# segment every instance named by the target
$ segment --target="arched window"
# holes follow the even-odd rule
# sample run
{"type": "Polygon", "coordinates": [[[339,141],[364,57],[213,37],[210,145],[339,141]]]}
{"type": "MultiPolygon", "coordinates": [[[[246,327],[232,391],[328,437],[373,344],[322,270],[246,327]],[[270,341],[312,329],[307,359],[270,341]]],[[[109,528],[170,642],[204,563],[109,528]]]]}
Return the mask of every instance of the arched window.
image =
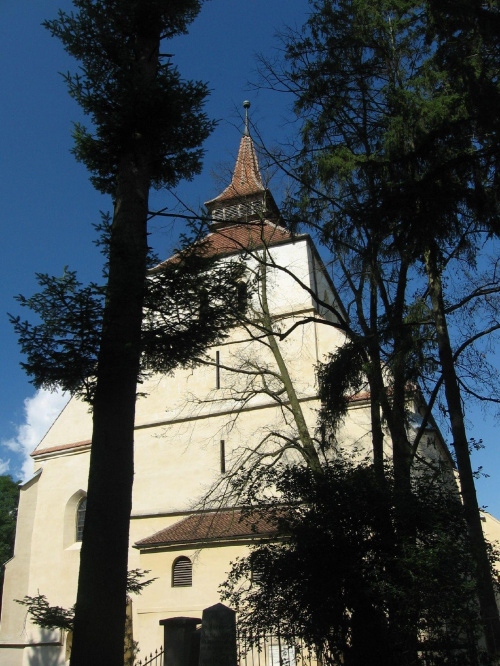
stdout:
{"type": "Polygon", "coordinates": [[[76,517],[76,541],[82,541],[83,529],[85,520],[86,506],[87,502],[87,498],[83,497],[80,501],[77,508],[76,517]]]}
{"type": "Polygon", "coordinates": [[[180,556],[174,562],[172,568],[172,587],[185,587],[192,586],[192,562],[188,557],[180,556]]]}
{"type": "MultiPolygon", "coordinates": [[[[78,516],[79,508],[83,499],[87,497],[86,491],[82,489],[79,489],[69,498],[64,509],[63,538],[63,546],[65,549],[74,547],[75,543],[81,541],[81,529],[78,531],[78,516]],[[80,531],[80,537],[78,535],[80,531]]],[[[85,511],[83,511],[82,522],[82,528],[85,511]]],[[[85,505],[83,503],[82,508],[84,509],[85,505]]]]}

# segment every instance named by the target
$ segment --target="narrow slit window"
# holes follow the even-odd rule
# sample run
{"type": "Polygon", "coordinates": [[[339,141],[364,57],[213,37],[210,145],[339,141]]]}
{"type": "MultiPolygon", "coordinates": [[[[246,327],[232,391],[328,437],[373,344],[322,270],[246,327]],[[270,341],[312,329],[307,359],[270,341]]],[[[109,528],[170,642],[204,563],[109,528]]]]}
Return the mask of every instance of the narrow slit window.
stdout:
{"type": "Polygon", "coordinates": [[[209,298],[208,293],[206,289],[202,288],[199,294],[199,314],[200,320],[204,320],[208,317],[209,313],[209,298]]]}
{"type": "Polygon", "coordinates": [[[192,586],[192,562],[187,556],[180,556],[174,562],[172,568],[172,587],[188,587],[192,586]]]}
{"type": "Polygon", "coordinates": [[[225,450],[225,440],[220,440],[220,470],[223,475],[226,471],[226,467],[225,450]]]}
{"type": "Polygon", "coordinates": [[[246,312],[248,304],[248,292],[247,283],[244,281],[239,281],[237,284],[237,306],[239,314],[243,314],[246,312]]]}
{"type": "Polygon", "coordinates": [[[216,382],[216,389],[220,389],[220,352],[216,351],[215,365],[216,373],[215,384],[216,382]]]}

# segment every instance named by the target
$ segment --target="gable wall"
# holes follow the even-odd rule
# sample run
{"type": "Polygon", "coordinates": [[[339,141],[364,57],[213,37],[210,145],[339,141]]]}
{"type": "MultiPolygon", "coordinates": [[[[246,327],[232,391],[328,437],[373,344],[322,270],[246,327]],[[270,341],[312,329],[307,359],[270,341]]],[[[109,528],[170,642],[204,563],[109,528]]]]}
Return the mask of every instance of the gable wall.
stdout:
{"type": "MultiPolygon", "coordinates": [[[[171,375],[150,377],[139,389],[148,395],[138,399],[136,411],[135,455],[135,475],[130,539],[129,568],[149,569],[158,579],[138,597],[133,599],[134,636],[145,652],[159,647],[163,635],[158,621],[169,616],[199,614],[202,609],[219,601],[217,590],[235,557],[245,552],[247,545],[235,544],[199,549],[189,548],[142,554],[132,544],[173,524],[192,511],[210,506],[203,498],[225,478],[220,469],[220,439],[225,441],[227,470],[241,456],[254,449],[272,430],[293,433],[293,425],[285,410],[264,394],[248,396],[248,376],[230,370],[254,366],[275,368],[275,362],[266,346],[250,338],[247,331],[235,329],[224,342],[207,352],[212,363],[218,350],[221,364],[219,389],[215,385],[214,365],[204,365],[191,369],[179,369],[171,375]],[[172,560],[181,553],[193,558],[193,588],[172,589],[170,582],[172,560]]],[[[17,594],[46,594],[51,604],[70,607],[75,599],[80,545],[74,542],[74,509],[78,495],[86,490],[89,459],[88,447],[82,446],[72,451],[65,450],[38,457],[36,465],[44,470],[27,494],[21,511],[15,557],[8,567],[8,584],[17,594]]],[[[317,414],[315,366],[324,356],[343,342],[343,335],[330,326],[310,322],[298,327],[280,342],[280,348],[288,367],[309,427],[314,430],[317,414]]],[[[282,333],[302,317],[314,314],[315,302],[310,293],[299,288],[292,277],[281,271],[268,272],[268,295],[271,312],[278,315],[282,333]]],[[[271,253],[274,260],[292,271],[312,290],[317,283],[319,294],[334,300],[330,284],[315,260],[307,241],[303,240],[273,247],[271,253]]],[[[91,416],[85,403],[72,398],[39,446],[39,450],[90,440],[92,428],[91,416]]],[[[370,433],[369,407],[366,402],[354,403],[339,438],[349,450],[358,447],[361,455],[367,450],[370,433]]],[[[22,640],[60,640],[58,635],[43,634],[28,624],[24,632],[24,611],[9,600],[13,597],[8,593],[5,599],[0,641],[16,635],[22,640]]],[[[249,258],[249,273],[256,270],[258,262],[249,258]]]]}

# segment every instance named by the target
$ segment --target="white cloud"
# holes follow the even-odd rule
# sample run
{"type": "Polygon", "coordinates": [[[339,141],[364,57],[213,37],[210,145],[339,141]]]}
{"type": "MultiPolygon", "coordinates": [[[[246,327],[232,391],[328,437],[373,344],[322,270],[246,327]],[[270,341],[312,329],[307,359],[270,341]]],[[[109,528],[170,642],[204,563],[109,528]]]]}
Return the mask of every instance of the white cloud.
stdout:
{"type": "MultiPolygon", "coordinates": [[[[21,478],[25,481],[33,475],[33,462],[30,455],[46,433],[68,400],[68,395],[61,391],[51,392],[43,389],[37,391],[35,395],[24,400],[24,422],[16,427],[17,435],[9,440],[2,440],[1,444],[13,452],[17,463],[15,467],[19,470],[21,478]]],[[[0,460],[0,473],[4,473],[11,467],[10,460],[0,460]]]]}

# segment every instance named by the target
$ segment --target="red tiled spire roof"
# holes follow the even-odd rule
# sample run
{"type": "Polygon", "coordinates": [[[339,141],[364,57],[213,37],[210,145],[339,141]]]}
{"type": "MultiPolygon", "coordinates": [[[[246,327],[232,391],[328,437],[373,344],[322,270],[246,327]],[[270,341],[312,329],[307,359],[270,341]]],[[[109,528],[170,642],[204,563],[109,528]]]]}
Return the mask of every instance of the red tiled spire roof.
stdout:
{"type": "Polygon", "coordinates": [[[241,139],[237,158],[231,182],[218,196],[204,203],[212,219],[212,225],[218,227],[230,225],[240,220],[267,219],[278,220],[280,216],[278,208],[270,191],[264,187],[260,171],[254,144],[249,132],[248,113],[250,102],[246,101],[243,105],[245,109],[245,131],[241,139]]]}
{"type": "Polygon", "coordinates": [[[162,546],[171,546],[181,544],[204,542],[214,540],[242,539],[254,536],[275,536],[277,531],[276,522],[269,517],[244,515],[241,510],[222,510],[224,511],[195,514],[175,523],[171,526],[135,543],[136,548],[148,548],[162,546]]]}
{"type": "MultiPolygon", "coordinates": [[[[279,210],[269,190],[264,187],[261,176],[257,157],[253,141],[249,133],[248,114],[249,102],[243,102],[246,113],[244,134],[241,140],[235,167],[230,185],[217,197],[205,203],[212,221],[210,225],[211,233],[196,243],[196,247],[208,258],[242,252],[247,252],[292,240],[292,236],[279,221],[279,210]]],[[[151,272],[159,271],[170,263],[179,261],[178,254],[157,265],[151,272]]]]}
{"type": "Polygon", "coordinates": [[[252,138],[248,135],[244,135],[241,140],[235,167],[230,185],[219,195],[205,204],[209,206],[216,203],[227,201],[241,197],[258,194],[264,194],[266,190],[263,184],[256,153],[252,138]]]}

